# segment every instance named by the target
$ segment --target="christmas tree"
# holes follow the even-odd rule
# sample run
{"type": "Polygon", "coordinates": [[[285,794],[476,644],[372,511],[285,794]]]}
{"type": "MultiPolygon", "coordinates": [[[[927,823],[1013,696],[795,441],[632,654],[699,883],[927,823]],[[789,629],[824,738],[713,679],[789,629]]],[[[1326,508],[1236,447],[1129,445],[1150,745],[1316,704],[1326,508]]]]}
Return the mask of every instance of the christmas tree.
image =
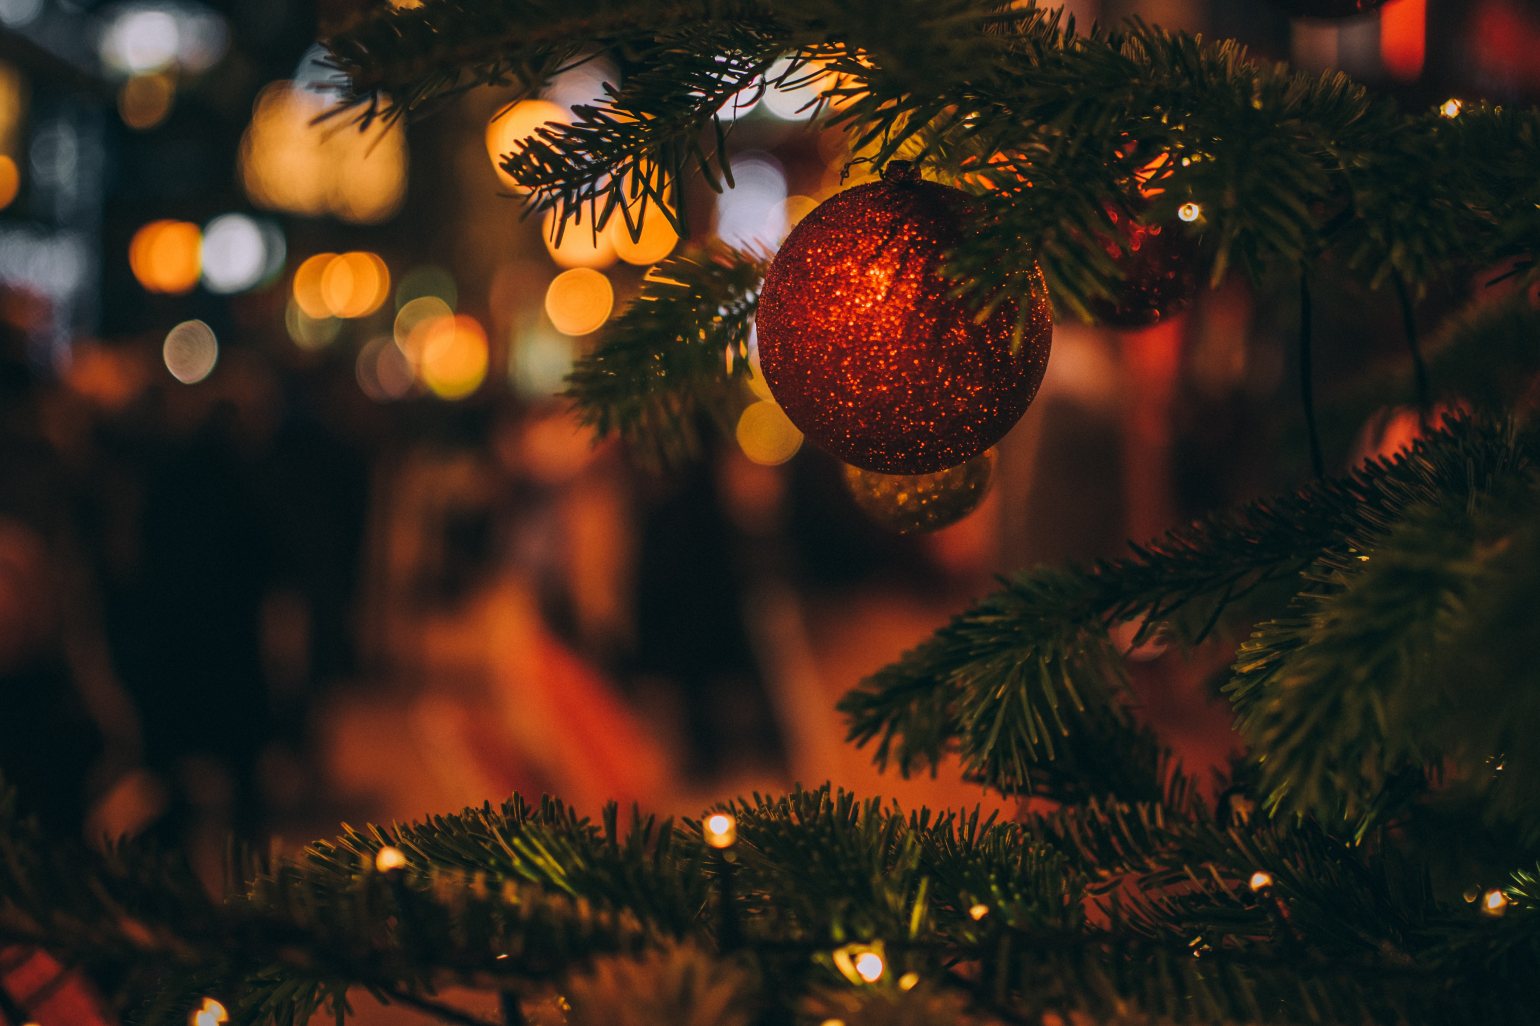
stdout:
{"type": "MultiPolygon", "coordinates": [[[[322,1009],[345,1021],[349,991],[400,1002],[447,1023],[697,1024],[1508,1023],[1540,1018],[1540,689],[1532,656],[1540,597],[1540,477],[1532,412],[1540,317],[1530,293],[1540,219],[1540,114],[1468,101],[1411,114],[1338,74],[1312,76],[1258,63],[1239,47],[1141,25],[1080,30],[1057,11],[977,0],[521,0],[432,0],[372,16],[327,43],[346,84],[337,112],[367,121],[419,113],[462,90],[494,82],[532,93],[557,71],[596,52],[623,57],[625,85],[505,156],[503,169],[562,224],[669,218],[684,235],[682,184],[693,176],[731,188],[724,106],[744,90],[814,87],[820,119],[847,132],[853,153],[885,171],[853,221],[833,209],[788,243],[801,265],[713,246],[668,259],[569,383],[585,420],[659,462],[690,457],[708,424],[738,401],[756,316],[776,397],[867,473],[927,475],[977,457],[1020,412],[1041,377],[1049,293],[1063,315],[1144,321],[1164,315],[1202,275],[1288,282],[1301,296],[1302,389],[1317,474],[1294,492],[1181,527],[1112,561],[1023,571],[842,702],[851,740],[901,774],[933,769],[954,754],[970,779],[1025,801],[1018,820],[896,807],[827,787],[725,802],[696,820],[664,821],[611,808],[595,823],[552,800],[513,799],[405,826],[350,829],[293,857],[239,860],[226,895],[213,898],[179,861],[131,840],[100,850],[51,840],[0,798],[0,941],[38,948],[86,974],[141,1023],[302,1023],[322,1009]],[[1329,274],[1396,292],[1414,357],[1365,387],[1421,394],[1421,436],[1407,451],[1326,477],[1310,406],[1310,281],[1329,274]],[[1193,646],[1218,633],[1243,638],[1222,683],[1245,754],[1216,789],[1186,773],[1132,707],[1124,667],[1129,648],[1153,639],[1193,646]],[[806,298],[840,288],[891,340],[864,380],[880,397],[831,391],[824,352],[798,349],[812,323],[841,345],[850,313],[806,298]],[[1494,280],[1419,353],[1414,300],[1426,287],[1475,270],[1494,280]],[[891,388],[896,356],[944,334],[968,355],[891,388]],[[991,370],[973,386],[977,419],[930,401],[987,356],[991,370]],[[885,291],[862,293],[896,243],[870,226],[884,219],[923,260],[882,271],[885,291]],[[1435,417],[1430,380],[1460,405],[1458,416],[1435,417]]],[[[28,1021],[16,995],[0,992],[0,1017],[28,1021]]]]}

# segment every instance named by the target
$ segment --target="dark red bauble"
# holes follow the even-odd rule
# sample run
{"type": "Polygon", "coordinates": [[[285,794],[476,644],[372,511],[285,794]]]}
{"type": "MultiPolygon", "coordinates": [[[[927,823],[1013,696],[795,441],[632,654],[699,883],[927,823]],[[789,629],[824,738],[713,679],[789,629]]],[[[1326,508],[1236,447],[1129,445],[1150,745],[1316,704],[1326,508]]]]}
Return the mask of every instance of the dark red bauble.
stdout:
{"type": "Polygon", "coordinates": [[[922,180],[910,170],[891,165],[884,181],[851,188],[821,204],[794,228],[774,258],[761,290],[757,316],[759,362],[774,398],[811,441],[850,465],[885,474],[925,474],[962,464],[994,444],[1018,421],[1037,391],[1047,363],[1051,339],[1051,315],[1046,285],[1035,263],[1023,277],[1030,283],[1024,307],[1006,298],[981,323],[967,301],[948,295],[954,284],[939,273],[945,255],[979,225],[977,209],[965,192],[922,180]],[[1024,314],[1021,343],[1012,345],[1019,310],[1024,314]]]}
{"type": "Polygon", "coordinates": [[[1390,0],[1273,0],[1274,5],[1282,9],[1291,17],[1326,19],[1344,19],[1371,12],[1385,5],[1390,0]]]}
{"type": "Polygon", "coordinates": [[[1200,249],[1197,241],[1181,224],[1145,225],[1109,210],[1117,236],[1105,240],[1106,249],[1120,265],[1125,277],[1114,286],[1112,297],[1091,300],[1090,309],[1098,322],[1121,328],[1149,327],[1189,307],[1199,290],[1200,249]]]}

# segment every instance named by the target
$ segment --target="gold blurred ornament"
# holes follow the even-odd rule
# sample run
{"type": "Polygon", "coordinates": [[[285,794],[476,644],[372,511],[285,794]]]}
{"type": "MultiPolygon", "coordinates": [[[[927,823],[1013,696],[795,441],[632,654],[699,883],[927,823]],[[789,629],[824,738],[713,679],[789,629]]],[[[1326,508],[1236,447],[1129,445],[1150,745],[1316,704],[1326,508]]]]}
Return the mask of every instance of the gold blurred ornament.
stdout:
{"type": "Polygon", "coordinates": [[[918,474],[882,474],[851,466],[845,467],[845,483],[857,506],[870,518],[900,534],[931,532],[955,523],[975,510],[987,495],[992,481],[996,457],[994,448],[990,448],[960,465],[932,473],[918,474]]]}

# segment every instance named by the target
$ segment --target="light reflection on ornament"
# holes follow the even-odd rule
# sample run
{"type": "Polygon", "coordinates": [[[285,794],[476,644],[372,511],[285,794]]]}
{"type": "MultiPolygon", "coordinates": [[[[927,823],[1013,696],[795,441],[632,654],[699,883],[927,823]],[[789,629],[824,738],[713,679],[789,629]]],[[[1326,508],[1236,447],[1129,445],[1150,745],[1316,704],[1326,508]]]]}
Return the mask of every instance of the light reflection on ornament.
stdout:
{"type": "Polygon", "coordinates": [[[874,521],[900,534],[930,532],[954,524],[978,508],[988,494],[996,460],[995,450],[991,448],[958,466],[931,473],[888,475],[847,466],[843,474],[848,490],[858,507],[874,521]]]}

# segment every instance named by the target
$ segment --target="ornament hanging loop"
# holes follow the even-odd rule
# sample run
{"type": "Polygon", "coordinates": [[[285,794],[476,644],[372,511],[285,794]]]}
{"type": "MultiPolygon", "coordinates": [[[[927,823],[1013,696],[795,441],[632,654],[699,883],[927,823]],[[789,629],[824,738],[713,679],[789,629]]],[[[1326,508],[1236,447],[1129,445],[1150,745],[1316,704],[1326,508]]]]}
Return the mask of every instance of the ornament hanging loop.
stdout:
{"type": "Polygon", "coordinates": [[[904,184],[922,181],[918,167],[912,161],[904,160],[892,160],[883,165],[879,172],[879,176],[883,182],[904,184]]]}

